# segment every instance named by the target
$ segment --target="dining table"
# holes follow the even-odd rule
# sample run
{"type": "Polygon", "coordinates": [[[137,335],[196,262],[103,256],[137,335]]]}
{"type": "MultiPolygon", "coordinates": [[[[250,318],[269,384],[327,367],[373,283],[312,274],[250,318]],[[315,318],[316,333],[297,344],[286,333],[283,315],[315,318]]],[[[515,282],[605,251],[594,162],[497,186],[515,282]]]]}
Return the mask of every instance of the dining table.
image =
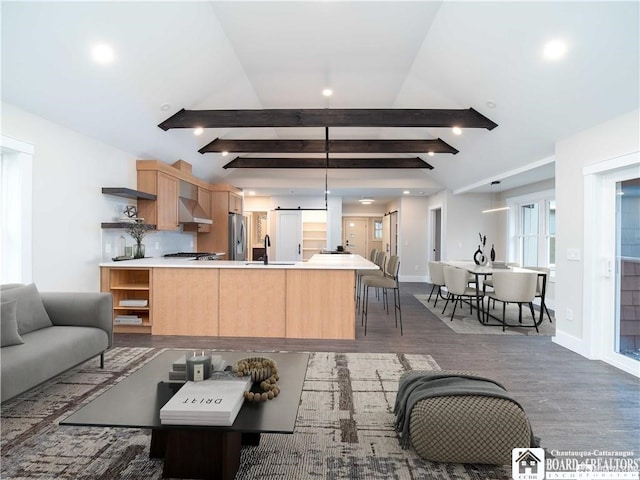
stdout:
{"type": "MultiPolygon", "coordinates": [[[[474,275],[475,279],[477,315],[478,320],[482,325],[493,326],[503,326],[502,320],[488,313],[488,305],[486,313],[484,307],[483,297],[479,294],[481,289],[485,279],[491,276],[496,271],[505,271],[529,273],[536,273],[542,282],[540,294],[541,303],[539,320],[536,321],[534,316],[534,326],[537,328],[542,322],[545,309],[545,301],[547,278],[547,272],[515,266],[508,266],[504,264],[491,264],[481,265],[477,264],[473,261],[461,260],[449,260],[447,261],[442,261],[443,264],[454,267],[463,269],[474,275]],[[500,324],[488,323],[488,318],[490,317],[500,321],[500,324]],[[487,318],[485,321],[485,313],[487,318]]],[[[515,326],[522,327],[522,325],[511,325],[507,324],[506,326],[515,326]]]]}

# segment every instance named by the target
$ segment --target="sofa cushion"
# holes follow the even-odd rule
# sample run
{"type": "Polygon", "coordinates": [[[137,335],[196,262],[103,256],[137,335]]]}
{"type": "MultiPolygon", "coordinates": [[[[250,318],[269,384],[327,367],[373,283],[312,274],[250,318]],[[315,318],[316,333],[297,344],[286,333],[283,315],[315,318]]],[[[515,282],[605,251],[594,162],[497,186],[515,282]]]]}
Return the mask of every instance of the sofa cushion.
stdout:
{"type": "Polygon", "coordinates": [[[8,289],[2,291],[2,300],[5,301],[17,300],[17,318],[18,332],[20,335],[44,328],[49,327],[53,325],[46,311],[35,284],[30,284],[20,287],[8,289]]]}
{"type": "Polygon", "coordinates": [[[2,302],[0,306],[0,335],[1,347],[22,344],[24,343],[18,332],[17,319],[17,300],[2,302]]]}

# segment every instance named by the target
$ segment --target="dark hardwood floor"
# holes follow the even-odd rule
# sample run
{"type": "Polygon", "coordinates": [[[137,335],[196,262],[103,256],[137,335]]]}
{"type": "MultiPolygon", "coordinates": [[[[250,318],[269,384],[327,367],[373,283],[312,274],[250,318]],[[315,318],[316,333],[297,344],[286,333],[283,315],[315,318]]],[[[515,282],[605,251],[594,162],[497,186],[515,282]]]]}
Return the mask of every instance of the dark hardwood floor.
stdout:
{"type": "Polygon", "coordinates": [[[551,337],[492,335],[457,335],[412,297],[416,293],[428,293],[431,287],[423,283],[402,283],[401,290],[404,336],[394,327],[393,312],[387,317],[375,298],[371,299],[366,337],[357,317],[356,340],[341,341],[198,337],[132,335],[116,334],[114,346],[138,346],[188,348],[240,349],[253,350],[419,353],[431,355],[442,369],[473,370],[501,382],[519,401],[529,416],[535,434],[541,438],[542,446],[550,450],[577,450],[634,451],[636,459],[640,458],[640,379],[599,361],[592,361],[552,343],[551,337]]]}

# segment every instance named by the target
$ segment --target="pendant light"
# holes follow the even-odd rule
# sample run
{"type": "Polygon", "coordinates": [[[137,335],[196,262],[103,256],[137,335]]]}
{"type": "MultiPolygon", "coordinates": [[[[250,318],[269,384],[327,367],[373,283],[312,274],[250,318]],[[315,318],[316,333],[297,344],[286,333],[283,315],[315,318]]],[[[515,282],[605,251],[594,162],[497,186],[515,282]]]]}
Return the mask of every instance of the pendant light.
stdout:
{"type": "MultiPolygon", "coordinates": [[[[492,208],[488,209],[482,211],[482,213],[490,213],[509,210],[510,208],[509,206],[497,207],[493,208],[493,199],[494,195],[493,188],[494,190],[494,185],[500,185],[501,182],[498,180],[494,181],[492,181],[490,185],[491,187],[491,198],[490,196],[491,204],[492,208]]],[[[498,193],[499,197],[501,193],[501,188],[498,193]]]]}

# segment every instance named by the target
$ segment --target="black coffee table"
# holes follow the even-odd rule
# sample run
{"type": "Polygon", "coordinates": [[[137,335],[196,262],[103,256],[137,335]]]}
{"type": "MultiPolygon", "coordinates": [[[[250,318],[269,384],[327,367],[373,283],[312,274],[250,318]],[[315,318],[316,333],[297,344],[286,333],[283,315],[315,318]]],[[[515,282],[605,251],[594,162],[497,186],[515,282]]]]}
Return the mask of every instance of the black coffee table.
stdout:
{"type": "Polygon", "coordinates": [[[233,425],[229,427],[161,425],[159,411],[182,384],[168,381],[168,374],[174,361],[187,352],[183,350],[170,350],[162,353],[145,365],[64,420],[59,425],[140,428],[152,428],[150,458],[164,458],[163,476],[178,478],[198,478],[233,479],[239,467],[241,445],[258,445],[261,433],[273,433],[292,434],[294,431],[309,355],[305,353],[239,352],[215,352],[229,364],[250,356],[264,356],[277,361],[280,378],[281,394],[276,398],[266,402],[253,403],[245,401],[233,425]]]}

